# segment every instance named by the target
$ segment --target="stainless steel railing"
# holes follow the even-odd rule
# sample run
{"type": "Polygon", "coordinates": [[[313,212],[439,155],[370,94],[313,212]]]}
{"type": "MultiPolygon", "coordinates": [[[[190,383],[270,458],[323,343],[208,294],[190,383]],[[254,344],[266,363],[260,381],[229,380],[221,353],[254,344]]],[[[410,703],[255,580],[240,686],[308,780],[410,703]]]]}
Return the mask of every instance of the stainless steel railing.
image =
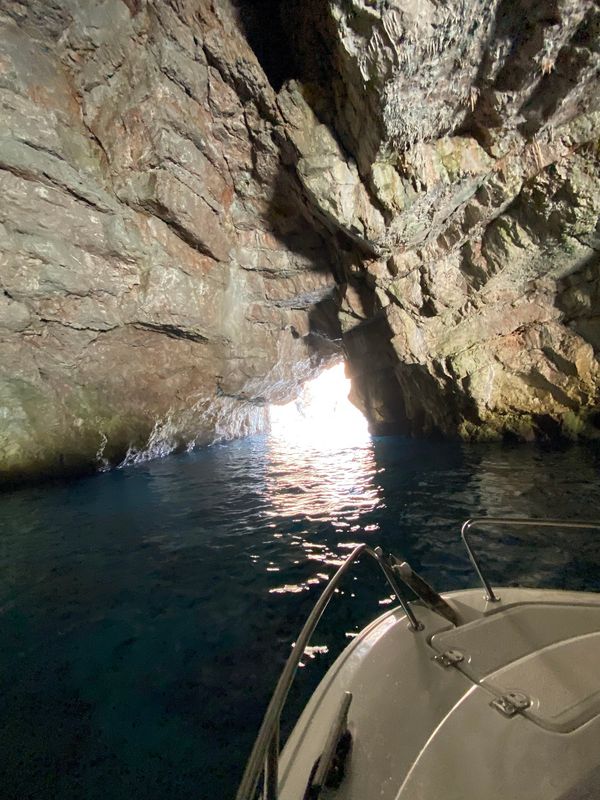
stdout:
{"type": "Polygon", "coordinates": [[[416,617],[414,612],[400,588],[391,567],[379,549],[376,551],[365,544],[361,544],[352,551],[327,585],[310,614],[298,637],[278,682],[266,712],[236,796],[236,800],[253,800],[260,777],[264,773],[264,800],[277,800],[279,748],[279,731],[281,714],[298,666],[310,638],[331,598],[341,581],[352,565],[361,556],[366,554],[378,563],[408,619],[409,628],[416,631],[423,627],[416,617]]]}
{"type": "Polygon", "coordinates": [[[483,573],[479,559],[475,554],[471,543],[468,538],[468,534],[474,526],[479,528],[496,526],[529,527],[563,528],[572,529],[600,529],[600,521],[566,521],[554,519],[515,518],[493,517],[470,518],[462,525],[461,536],[472,564],[485,590],[485,597],[490,602],[496,602],[500,600],[494,592],[489,581],[483,573]]]}

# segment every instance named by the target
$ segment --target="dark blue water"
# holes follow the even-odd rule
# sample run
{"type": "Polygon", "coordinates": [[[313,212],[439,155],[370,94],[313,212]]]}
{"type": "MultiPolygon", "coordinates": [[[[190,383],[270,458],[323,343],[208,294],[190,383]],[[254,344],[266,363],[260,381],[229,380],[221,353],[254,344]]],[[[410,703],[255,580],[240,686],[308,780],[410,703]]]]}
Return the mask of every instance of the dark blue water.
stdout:
{"type": "MultiPolygon", "coordinates": [[[[61,798],[93,800],[180,800],[232,797],[268,698],[294,638],[323,585],[353,543],[370,541],[407,558],[439,588],[452,589],[475,583],[459,541],[460,520],[475,514],[505,514],[583,518],[600,517],[599,448],[578,445],[561,449],[429,443],[389,438],[355,449],[306,452],[259,437],[62,484],[22,489],[1,496],[0,565],[0,790],[3,800],[61,798]]],[[[489,540],[486,551],[494,582],[598,589],[599,544],[592,534],[544,535],[489,540]]],[[[386,608],[387,591],[373,565],[365,562],[332,603],[313,642],[320,648],[307,661],[291,697],[291,711],[297,709],[350,634],[386,608]]]]}

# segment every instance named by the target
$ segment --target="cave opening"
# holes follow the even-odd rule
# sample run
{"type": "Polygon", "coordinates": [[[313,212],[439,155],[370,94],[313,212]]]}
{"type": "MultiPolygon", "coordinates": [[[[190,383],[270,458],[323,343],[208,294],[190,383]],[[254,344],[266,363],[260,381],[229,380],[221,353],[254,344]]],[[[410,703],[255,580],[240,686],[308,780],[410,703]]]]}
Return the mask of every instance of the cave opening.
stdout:
{"type": "Polygon", "coordinates": [[[297,65],[290,39],[284,23],[284,16],[286,12],[286,0],[236,0],[235,4],[237,9],[242,29],[251,48],[255,54],[274,90],[278,92],[285,81],[297,76],[297,65]]]}
{"type": "Polygon", "coordinates": [[[365,444],[370,438],[367,420],[357,407],[352,404],[349,398],[351,382],[346,376],[343,362],[320,372],[318,377],[308,381],[304,384],[298,398],[284,405],[272,405],[269,410],[270,426],[270,436],[274,439],[297,445],[318,449],[353,447],[365,444]]]}

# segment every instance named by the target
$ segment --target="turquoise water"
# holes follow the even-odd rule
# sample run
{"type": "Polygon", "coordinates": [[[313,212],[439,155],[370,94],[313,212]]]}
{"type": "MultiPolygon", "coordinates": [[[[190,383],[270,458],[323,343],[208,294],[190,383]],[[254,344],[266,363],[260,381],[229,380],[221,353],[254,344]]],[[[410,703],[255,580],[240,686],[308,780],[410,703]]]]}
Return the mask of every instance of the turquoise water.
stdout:
{"type": "MultiPolygon", "coordinates": [[[[369,540],[406,558],[440,589],[470,586],[475,581],[459,542],[459,522],[471,514],[503,514],[600,518],[599,451],[597,447],[475,446],[383,438],[352,449],[307,450],[258,437],[66,483],[25,488],[3,495],[0,537],[0,782],[2,799],[181,800],[232,797],[269,696],[291,644],[322,587],[353,543],[369,540]]],[[[573,534],[493,538],[486,547],[492,580],[520,584],[600,589],[598,538],[573,534]]],[[[290,700],[290,713],[299,708],[350,633],[388,607],[387,589],[371,564],[361,564],[325,615],[290,700]]]]}

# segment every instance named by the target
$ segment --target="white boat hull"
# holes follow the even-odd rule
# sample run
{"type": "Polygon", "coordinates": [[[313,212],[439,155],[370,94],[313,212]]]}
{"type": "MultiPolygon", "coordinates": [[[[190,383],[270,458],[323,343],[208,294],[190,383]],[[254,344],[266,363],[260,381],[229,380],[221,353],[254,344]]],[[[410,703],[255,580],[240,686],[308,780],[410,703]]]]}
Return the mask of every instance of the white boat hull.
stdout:
{"type": "Polygon", "coordinates": [[[487,602],[479,589],[443,595],[459,614],[461,624],[457,628],[427,608],[416,606],[423,631],[411,631],[401,609],[395,609],[378,618],[354,638],[327,673],[304,710],[283,751],[279,765],[279,800],[303,800],[311,773],[335,721],[344,691],[353,693],[347,722],[353,740],[340,787],[320,795],[337,800],[587,800],[600,797],[600,596],[593,594],[506,588],[499,591],[500,602],[487,602]],[[490,704],[511,691],[523,694],[530,705],[510,718],[490,704]],[[448,651],[462,655],[462,662],[446,668],[433,658],[448,651]]]}

